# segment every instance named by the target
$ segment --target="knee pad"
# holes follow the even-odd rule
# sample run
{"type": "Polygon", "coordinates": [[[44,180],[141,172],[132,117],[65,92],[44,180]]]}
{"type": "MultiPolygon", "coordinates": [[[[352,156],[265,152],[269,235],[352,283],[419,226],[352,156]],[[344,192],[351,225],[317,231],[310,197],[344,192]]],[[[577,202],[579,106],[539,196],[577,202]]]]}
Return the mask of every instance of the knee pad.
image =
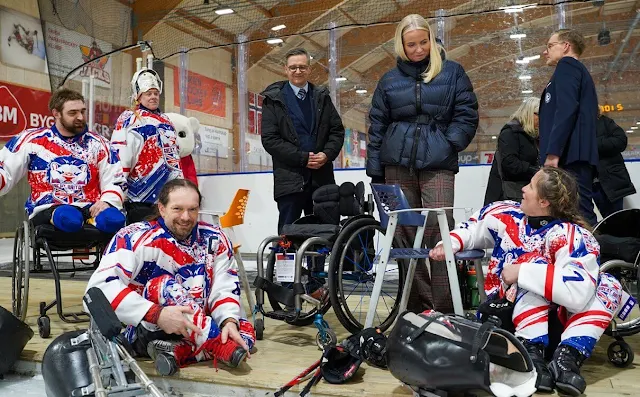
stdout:
{"type": "Polygon", "coordinates": [[[98,214],[95,218],[95,225],[97,229],[105,233],[111,234],[116,232],[125,225],[125,216],[117,209],[113,207],[109,207],[98,214]]]}
{"type": "Polygon", "coordinates": [[[80,231],[84,223],[84,218],[80,209],[70,205],[63,205],[56,208],[53,212],[52,217],[52,221],[55,227],[65,232],[71,233],[80,231]]]}

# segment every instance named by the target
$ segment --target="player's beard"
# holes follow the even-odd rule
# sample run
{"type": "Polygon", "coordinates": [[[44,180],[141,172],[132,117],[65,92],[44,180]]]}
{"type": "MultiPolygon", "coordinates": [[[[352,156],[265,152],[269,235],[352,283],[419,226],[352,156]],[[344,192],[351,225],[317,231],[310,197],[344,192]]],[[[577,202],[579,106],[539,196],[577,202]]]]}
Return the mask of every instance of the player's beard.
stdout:
{"type": "Polygon", "coordinates": [[[85,130],[86,126],[86,122],[82,121],[76,121],[74,118],[73,120],[69,122],[69,121],[63,118],[59,121],[61,121],[62,125],[68,132],[73,134],[74,135],[80,134],[81,133],[85,130]]]}

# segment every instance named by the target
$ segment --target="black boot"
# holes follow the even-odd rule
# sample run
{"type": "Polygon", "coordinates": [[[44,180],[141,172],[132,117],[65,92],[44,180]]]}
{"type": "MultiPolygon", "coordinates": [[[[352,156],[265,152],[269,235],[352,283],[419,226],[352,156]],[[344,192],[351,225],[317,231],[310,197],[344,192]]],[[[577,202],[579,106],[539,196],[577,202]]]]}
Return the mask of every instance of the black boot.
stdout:
{"type": "Polygon", "coordinates": [[[586,383],[584,379],[580,374],[580,368],[586,358],[576,349],[570,346],[561,344],[555,351],[553,358],[549,365],[549,368],[555,379],[557,389],[572,396],[578,396],[584,393],[586,387],[586,383]]]}
{"type": "Polygon", "coordinates": [[[537,379],[536,383],[537,391],[542,392],[553,392],[554,386],[553,378],[544,359],[544,352],[545,346],[541,343],[532,343],[526,340],[520,339],[532,360],[537,373],[537,379]]]}

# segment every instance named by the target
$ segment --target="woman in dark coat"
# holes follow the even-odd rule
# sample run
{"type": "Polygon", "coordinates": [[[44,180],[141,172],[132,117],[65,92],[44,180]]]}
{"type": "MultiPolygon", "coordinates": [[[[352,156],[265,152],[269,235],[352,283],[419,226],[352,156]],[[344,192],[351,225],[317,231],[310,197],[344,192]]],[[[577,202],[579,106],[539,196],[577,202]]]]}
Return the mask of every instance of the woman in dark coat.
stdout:
{"type": "MultiPolygon", "coordinates": [[[[467,147],[475,135],[478,124],[477,101],[471,82],[460,64],[444,59],[442,50],[425,19],[419,15],[412,14],[405,17],[397,27],[395,37],[395,51],[398,56],[397,67],[386,73],[379,82],[373,97],[370,115],[369,144],[367,150],[367,173],[374,183],[399,184],[412,207],[452,207],[454,200],[454,176],[458,171],[458,153],[467,147]]],[[[446,266],[442,261],[431,264],[432,276],[431,281],[425,266],[418,264],[408,305],[409,310],[417,313],[432,307],[444,312],[453,310],[446,266]]],[[[432,247],[440,240],[436,214],[430,214],[424,240],[428,247],[432,247]]],[[[402,228],[398,232],[412,244],[415,234],[415,228],[402,228]]],[[[453,226],[453,215],[448,213],[449,227],[453,226]]]]}
{"type": "Polygon", "coordinates": [[[598,175],[594,181],[593,191],[594,195],[594,201],[599,211],[603,218],[615,212],[623,209],[623,197],[637,193],[625,165],[624,160],[621,154],[626,148],[627,144],[627,137],[623,129],[616,124],[611,118],[599,114],[597,125],[597,135],[599,162],[597,169],[598,175]]]}
{"type": "Polygon", "coordinates": [[[490,203],[502,200],[513,200],[518,201],[522,200],[521,187],[527,185],[538,169],[538,148],[537,144],[538,132],[538,112],[540,99],[531,97],[526,99],[511,117],[511,119],[502,129],[499,136],[496,153],[491,169],[485,197],[485,206],[490,203]],[[513,187],[519,186],[519,189],[512,189],[519,194],[506,194],[503,190],[503,181],[511,181],[513,187]],[[501,172],[498,168],[498,162],[502,163],[501,172]]]}

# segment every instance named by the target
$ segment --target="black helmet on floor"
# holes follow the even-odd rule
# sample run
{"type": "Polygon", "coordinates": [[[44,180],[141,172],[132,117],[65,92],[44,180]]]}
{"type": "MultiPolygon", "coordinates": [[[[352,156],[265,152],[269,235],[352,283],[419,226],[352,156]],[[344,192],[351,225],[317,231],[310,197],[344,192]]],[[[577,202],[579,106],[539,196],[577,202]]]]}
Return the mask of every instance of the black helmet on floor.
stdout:
{"type": "Polygon", "coordinates": [[[335,384],[345,383],[352,378],[358,370],[362,362],[361,357],[343,346],[338,345],[333,347],[327,347],[323,354],[320,365],[322,376],[328,383],[335,384]]]}
{"type": "Polygon", "coordinates": [[[76,330],[78,331],[67,332],[59,336],[48,346],[43,357],[42,366],[42,373],[45,384],[45,389],[47,397],[66,397],[71,396],[74,391],[82,387],[85,387],[93,383],[89,368],[89,364],[86,352],[91,347],[91,343],[83,343],[72,345],[71,340],[85,333],[87,330],[76,330]]]}

